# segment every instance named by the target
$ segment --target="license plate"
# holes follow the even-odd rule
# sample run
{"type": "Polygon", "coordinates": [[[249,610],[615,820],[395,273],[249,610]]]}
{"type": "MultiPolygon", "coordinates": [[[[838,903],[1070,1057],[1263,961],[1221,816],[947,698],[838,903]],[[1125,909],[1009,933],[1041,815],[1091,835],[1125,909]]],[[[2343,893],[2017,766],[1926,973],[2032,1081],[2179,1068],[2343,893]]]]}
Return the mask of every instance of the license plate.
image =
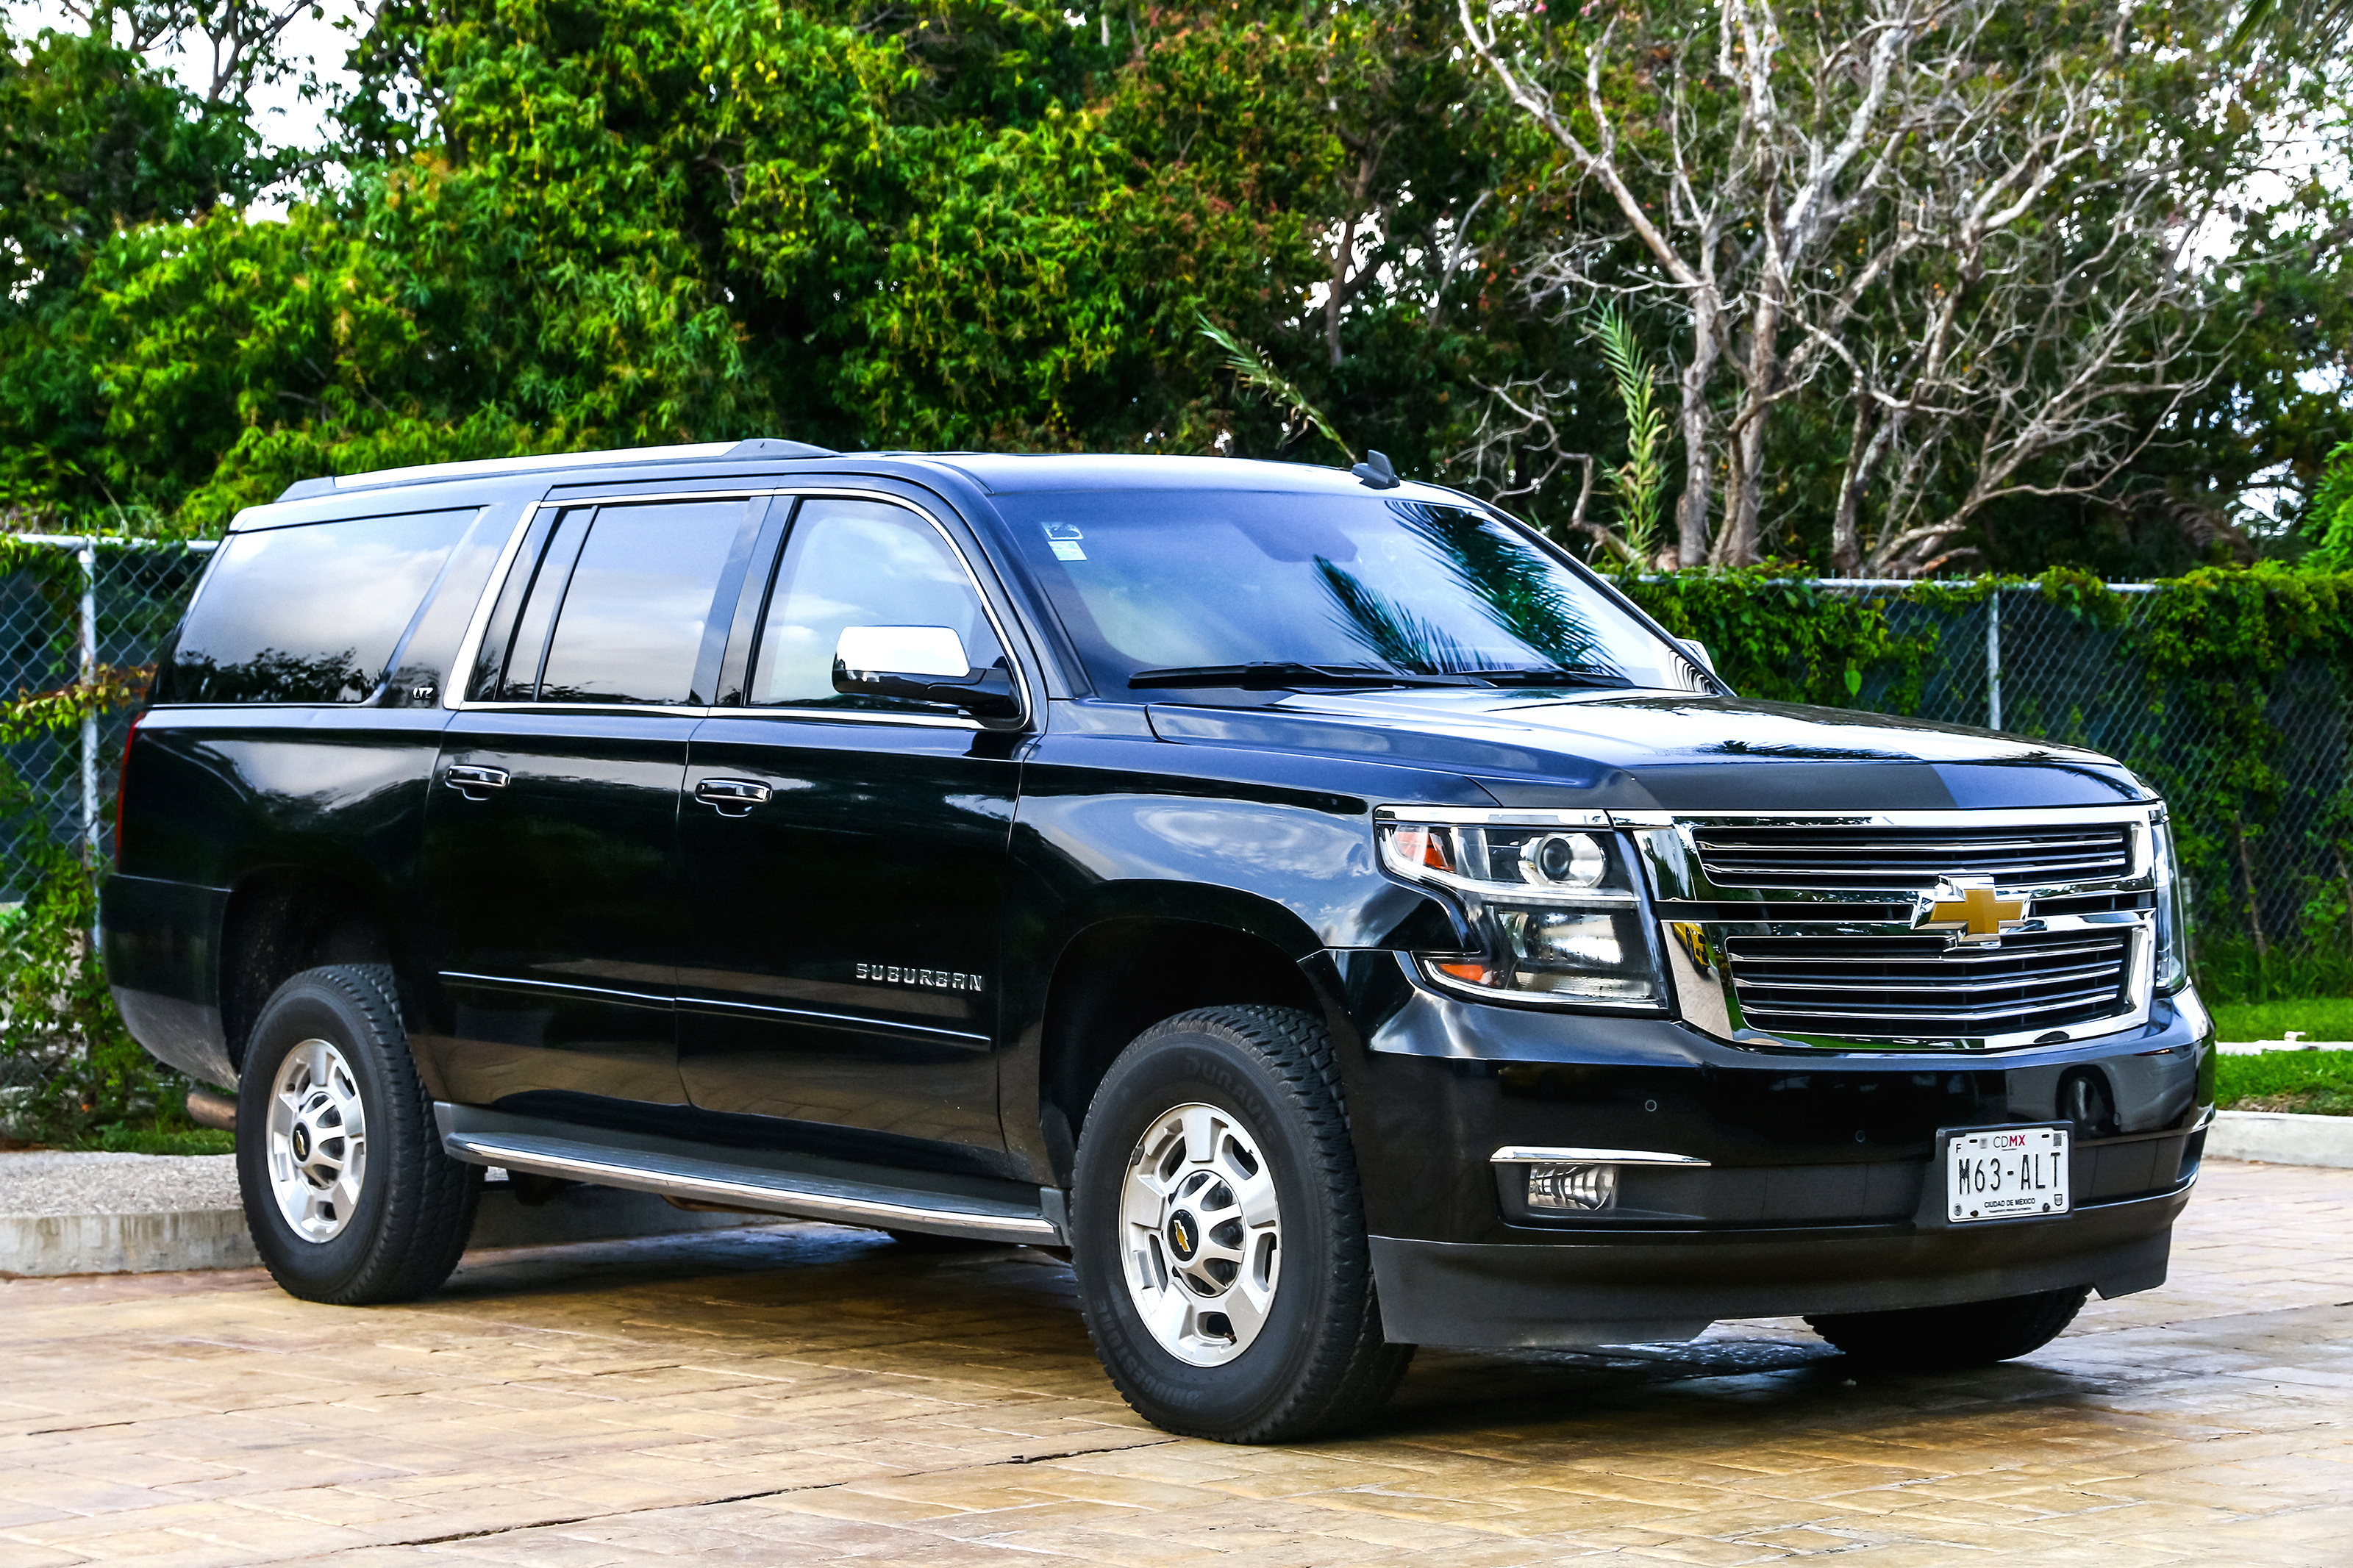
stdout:
{"type": "Polygon", "coordinates": [[[1957,1224],[2063,1215],[2069,1211],[2069,1131],[2066,1128],[2024,1127],[1948,1134],[1946,1153],[1948,1220],[1957,1224]]]}

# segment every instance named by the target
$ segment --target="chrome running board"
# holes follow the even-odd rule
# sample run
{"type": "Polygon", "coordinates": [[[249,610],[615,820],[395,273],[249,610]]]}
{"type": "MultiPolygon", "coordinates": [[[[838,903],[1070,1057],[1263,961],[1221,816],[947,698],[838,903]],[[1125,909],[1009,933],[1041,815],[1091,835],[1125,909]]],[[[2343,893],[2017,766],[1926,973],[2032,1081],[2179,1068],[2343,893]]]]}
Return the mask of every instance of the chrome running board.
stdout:
{"type": "Polygon", "coordinates": [[[1034,1204],[965,1192],[926,1190],[869,1178],[887,1173],[824,1160],[747,1154],[748,1163],[681,1152],[659,1140],[597,1131],[436,1102],[436,1120],[445,1152],[462,1162],[581,1183],[641,1191],[694,1202],[866,1227],[912,1231],[1013,1244],[1062,1246],[1062,1227],[1048,1211],[1060,1209],[1060,1193],[1042,1193],[1034,1204]]]}

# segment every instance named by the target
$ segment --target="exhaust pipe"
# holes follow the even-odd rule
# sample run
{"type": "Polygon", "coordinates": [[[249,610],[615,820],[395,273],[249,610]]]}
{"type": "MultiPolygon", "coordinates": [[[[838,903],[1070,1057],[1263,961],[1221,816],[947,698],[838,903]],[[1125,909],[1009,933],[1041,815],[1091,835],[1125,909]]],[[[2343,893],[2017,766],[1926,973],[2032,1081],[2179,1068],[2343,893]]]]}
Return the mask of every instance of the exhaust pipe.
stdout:
{"type": "Polygon", "coordinates": [[[201,1127],[232,1132],[236,1131],[237,1105],[234,1097],[202,1089],[194,1089],[186,1096],[185,1106],[188,1116],[201,1127]]]}

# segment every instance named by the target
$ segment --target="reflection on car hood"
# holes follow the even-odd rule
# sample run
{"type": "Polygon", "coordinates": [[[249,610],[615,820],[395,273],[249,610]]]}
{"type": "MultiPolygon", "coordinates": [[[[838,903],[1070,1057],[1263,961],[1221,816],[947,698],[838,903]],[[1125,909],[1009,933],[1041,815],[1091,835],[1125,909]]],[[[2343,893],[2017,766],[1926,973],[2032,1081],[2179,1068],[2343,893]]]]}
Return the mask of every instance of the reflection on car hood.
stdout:
{"type": "Polygon", "coordinates": [[[1155,705],[1149,711],[1161,739],[1374,757],[1472,774],[1507,805],[1604,805],[1626,809],[1878,809],[2111,805],[2152,798],[2126,768],[2088,751],[1967,728],[1853,710],[1690,695],[1452,689],[1291,695],[1269,705],[1155,705]]]}

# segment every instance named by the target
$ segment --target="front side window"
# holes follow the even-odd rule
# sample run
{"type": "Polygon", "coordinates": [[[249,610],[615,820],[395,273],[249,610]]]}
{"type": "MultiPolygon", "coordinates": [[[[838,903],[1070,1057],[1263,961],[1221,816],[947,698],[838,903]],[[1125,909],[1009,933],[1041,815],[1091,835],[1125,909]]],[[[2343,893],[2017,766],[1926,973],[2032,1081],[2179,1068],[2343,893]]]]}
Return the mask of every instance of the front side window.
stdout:
{"type": "Polygon", "coordinates": [[[1377,496],[1255,491],[1124,491],[1011,494],[997,501],[1104,697],[1145,701],[1156,689],[1250,682],[1314,686],[1320,671],[1330,683],[1707,689],[1698,671],[1593,582],[1511,525],[1465,507],[1377,496]]]}
{"type": "Polygon", "coordinates": [[[940,705],[835,690],[833,674],[842,632],[850,627],[944,627],[956,634],[971,669],[987,669],[1005,658],[975,586],[956,553],[929,520],[914,511],[888,503],[814,498],[802,503],[781,556],[754,660],[750,700],[756,705],[896,710],[936,710],[940,705]]]}
{"type": "Polygon", "coordinates": [[[397,647],[451,552],[478,513],[469,509],[305,524],[234,534],[220,547],[156,687],[158,702],[353,704],[367,700],[383,683],[397,647]]]}
{"type": "Polygon", "coordinates": [[[732,500],[613,506],[567,510],[556,520],[524,601],[498,694],[502,700],[579,704],[698,705],[706,700],[695,688],[710,633],[712,607],[754,502],[732,500]]]}

